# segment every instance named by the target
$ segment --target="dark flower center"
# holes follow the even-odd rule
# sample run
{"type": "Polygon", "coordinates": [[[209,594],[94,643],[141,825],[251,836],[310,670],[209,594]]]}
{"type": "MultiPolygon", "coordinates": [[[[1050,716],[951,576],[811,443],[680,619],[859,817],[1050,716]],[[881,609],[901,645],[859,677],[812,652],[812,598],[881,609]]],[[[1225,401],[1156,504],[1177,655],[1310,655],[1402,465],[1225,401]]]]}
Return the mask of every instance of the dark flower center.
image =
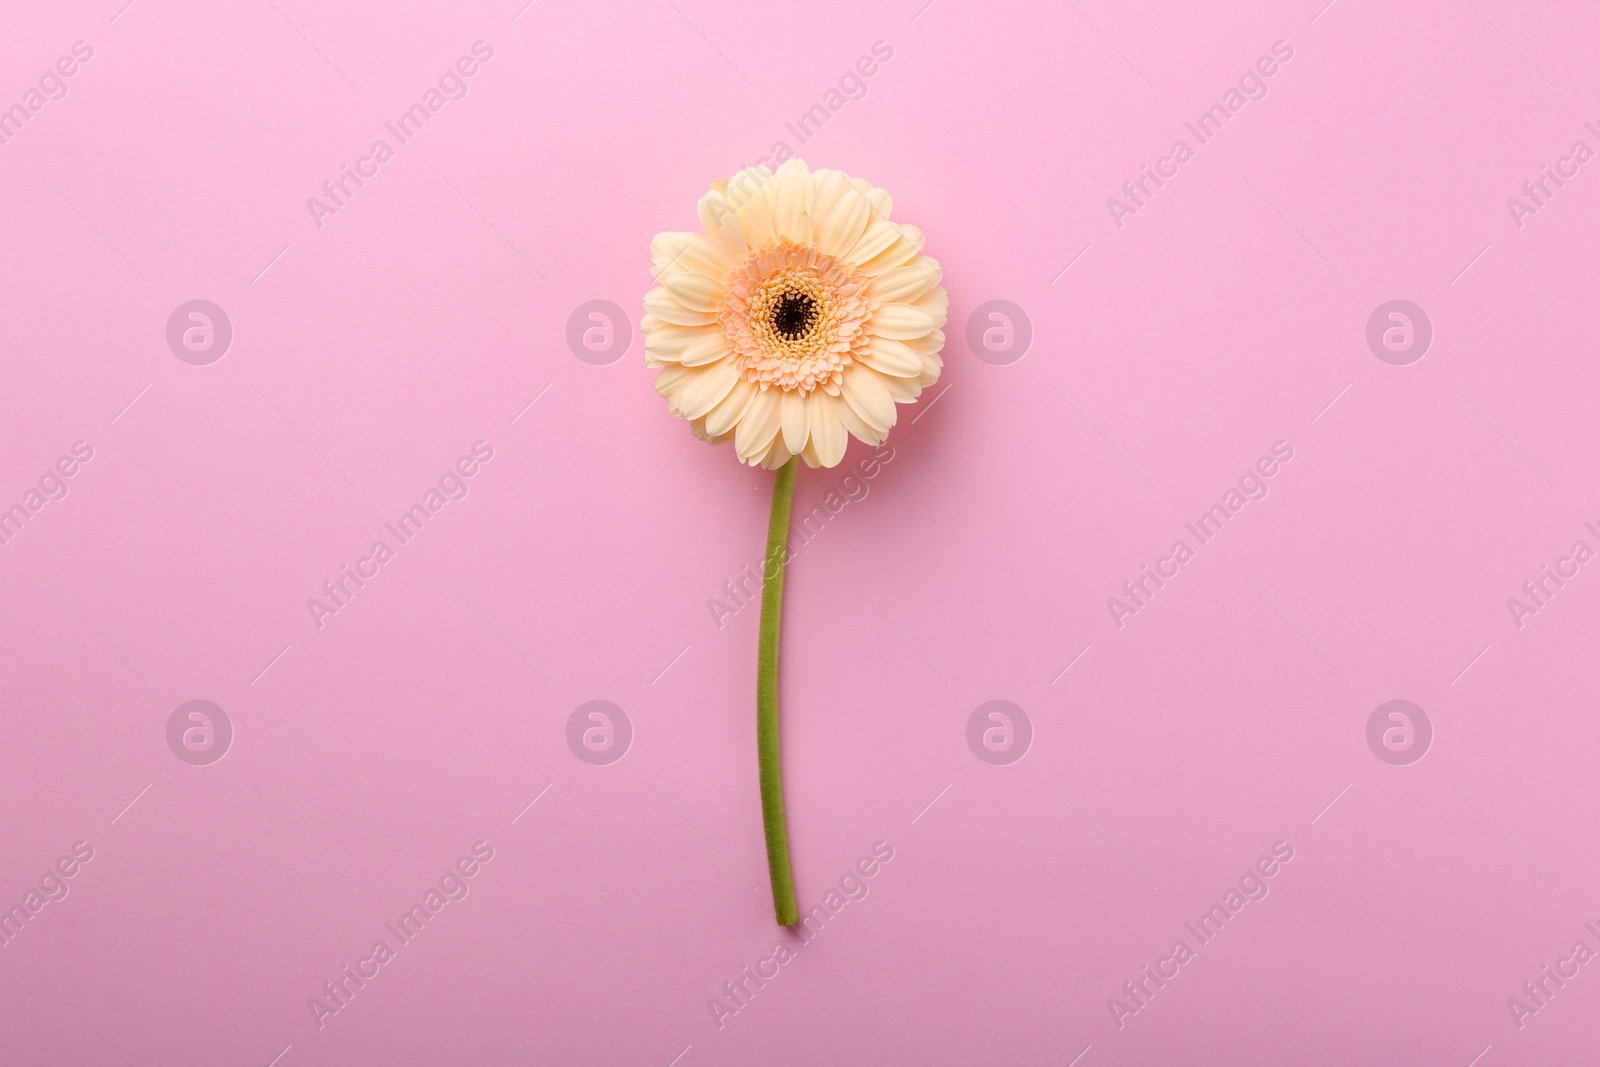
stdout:
{"type": "Polygon", "coordinates": [[[772,327],[785,340],[796,340],[805,334],[812,324],[816,316],[816,303],[812,297],[803,292],[791,291],[783,294],[772,307],[772,327]]]}

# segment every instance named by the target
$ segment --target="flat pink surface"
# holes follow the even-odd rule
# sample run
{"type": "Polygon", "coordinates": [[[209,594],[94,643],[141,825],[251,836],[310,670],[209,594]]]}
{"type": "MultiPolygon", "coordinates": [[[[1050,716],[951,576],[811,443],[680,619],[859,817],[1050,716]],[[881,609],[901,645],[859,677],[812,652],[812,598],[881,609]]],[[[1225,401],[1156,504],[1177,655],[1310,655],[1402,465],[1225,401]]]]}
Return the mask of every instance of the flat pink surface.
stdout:
{"type": "Polygon", "coordinates": [[[331,5],[299,0],[73,0],[12,11],[0,41],[0,185],[0,274],[5,280],[0,467],[3,680],[0,871],[0,1063],[15,1065],[1018,1064],[1559,1065],[1595,1062],[1600,991],[1600,719],[1600,491],[1597,226],[1600,222],[1600,15],[1587,3],[1496,0],[973,3],[488,2],[331,5]],[[884,185],[948,271],[947,375],[895,429],[887,462],[801,474],[797,515],[822,507],[790,573],[783,648],[784,758],[799,898],[822,925],[805,941],[773,927],[756,788],[753,702],[757,614],[724,591],[760,556],[771,479],[694,440],[650,388],[637,330],[652,234],[693,227],[698,193],[776,146],[884,185]],[[569,318],[589,301],[611,301],[633,324],[577,317],[599,352],[568,346],[569,318]],[[439,109],[403,143],[387,127],[434,88],[439,109]],[[368,174],[332,211],[306,202],[355,167],[368,174]],[[218,360],[220,318],[168,320],[194,299],[220,307],[233,336],[218,360]],[[426,527],[403,541],[385,525],[433,501],[426,527]],[[1216,504],[1226,525],[1203,540],[1189,527],[1216,504]],[[1203,140],[1190,127],[1215,104],[1227,123],[1203,140]],[[793,124],[821,104],[803,145],[793,124]]]}

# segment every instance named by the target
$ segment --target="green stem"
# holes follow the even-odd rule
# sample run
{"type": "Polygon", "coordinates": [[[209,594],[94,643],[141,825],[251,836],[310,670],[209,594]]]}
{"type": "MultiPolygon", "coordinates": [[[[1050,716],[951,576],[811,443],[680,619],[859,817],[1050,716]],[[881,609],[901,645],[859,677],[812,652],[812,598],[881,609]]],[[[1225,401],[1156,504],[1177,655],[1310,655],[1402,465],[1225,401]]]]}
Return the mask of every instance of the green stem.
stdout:
{"type": "Polygon", "coordinates": [[[759,633],[757,708],[757,738],[761,800],[773,898],[777,924],[788,927],[798,921],[784,813],[779,740],[778,658],[784,570],[797,461],[791,458],[777,473],[774,485],[764,571],[759,633]]]}

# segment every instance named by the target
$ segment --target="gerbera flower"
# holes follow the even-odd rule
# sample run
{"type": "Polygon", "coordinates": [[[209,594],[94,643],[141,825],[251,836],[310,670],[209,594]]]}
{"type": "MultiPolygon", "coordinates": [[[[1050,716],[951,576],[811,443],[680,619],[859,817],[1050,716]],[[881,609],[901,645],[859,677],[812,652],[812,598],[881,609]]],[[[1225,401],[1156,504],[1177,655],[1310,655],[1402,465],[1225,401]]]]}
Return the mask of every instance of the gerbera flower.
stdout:
{"type": "Polygon", "coordinates": [[[652,272],[660,284],[646,295],[643,325],[648,365],[662,369],[653,383],[674,414],[690,421],[694,434],[716,445],[732,440],[740,460],[776,470],[797,455],[812,467],[833,467],[843,459],[849,435],[876,446],[896,423],[896,405],[913,403],[939,376],[948,302],[937,261],[922,255],[922,231],[890,222],[891,199],[885,191],[835,170],[810,171],[802,160],[790,159],[774,173],[763,167],[746,168],[727,181],[716,181],[698,204],[704,233],[660,233],[652,244],[652,272]]]}
{"type": "Polygon", "coordinates": [[[653,385],[700,438],[718,444],[732,440],[740,460],[776,470],[763,575],[757,666],[757,748],[762,809],[776,921],[787,926],[798,920],[783,804],[778,731],[778,658],[783,580],[798,456],[814,468],[840,464],[851,435],[871,445],[881,444],[896,421],[897,405],[912,403],[939,375],[948,301],[937,262],[921,254],[922,233],[888,221],[892,202],[886,192],[835,170],[811,171],[794,158],[773,171],[749,167],[727,181],[716,181],[698,204],[704,233],[661,233],[652,244],[652,272],[661,284],[646,295],[643,325],[648,365],[662,369],[653,385]]]}

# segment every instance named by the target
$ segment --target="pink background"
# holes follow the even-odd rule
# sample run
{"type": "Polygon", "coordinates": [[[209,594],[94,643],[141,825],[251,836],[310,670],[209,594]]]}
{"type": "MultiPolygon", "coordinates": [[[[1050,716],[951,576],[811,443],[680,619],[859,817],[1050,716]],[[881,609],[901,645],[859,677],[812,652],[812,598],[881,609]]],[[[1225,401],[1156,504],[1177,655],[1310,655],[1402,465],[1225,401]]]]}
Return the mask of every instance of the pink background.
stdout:
{"type": "MultiPolygon", "coordinates": [[[[0,506],[11,507],[79,440],[94,454],[0,551],[5,721],[0,754],[0,902],[9,909],[79,840],[95,854],[0,952],[0,1063],[22,1065],[769,1064],[1581,1064],[1599,1054],[1600,964],[1589,963],[1519,1028],[1506,1002],[1600,925],[1598,574],[1591,563],[1519,628],[1506,602],[1600,523],[1596,299],[1600,162],[1590,162],[1519,228],[1505,202],[1600,122],[1592,5],[1488,0],[841,4],[475,0],[448,5],[74,0],[14,11],[0,44],[0,106],[19,100],[80,39],[94,54],[0,151],[0,276],[5,277],[0,506]],[[697,194],[776,143],[884,186],[948,272],[947,374],[891,435],[894,457],[796,558],[785,612],[783,751],[799,897],[808,909],[880,840],[894,859],[720,1028],[707,1002],[774,949],[753,754],[756,610],[715,623],[707,602],[761,554],[770,479],[697,442],[650,389],[636,327],[653,233],[692,227],[697,194]],[[1280,40],[1294,50],[1266,88],[1119,229],[1105,203],[1280,40]],[[468,887],[320,1028],[307,1003],[480,840],[495,850],[468,887]],[[305,204],[480,39],[493,58],[320,229],[305,204]],[[320,630],[306,605],[479,440],[494,458],[320,630]],[[1106,605],[1279,440],[1294,458],[1123,627],[1106,605]],[[1294,858],[1120,1030],[1108,1005],[1280,840],[1294,858]],[[1391,366],[1367,347],[1367,317],[1393,298],[1421,305],[1435,334],[1421,361],[1391,366]],[[625,759],[595,767],[567,747],[568,717],[592,698],[616,702],[635,732],[625,759]],[[235,731],[225,759],[191,766],[167,746],[168,717],[194,698],[219,704],[235,731]],[[191,366],[166,345],[167,318],[193,298],[222,306],[235,334],[220,361],[191,366]],[[1423,707],[1434,731],[1425,759],[1393,766],[1367,746],[1368,716],[1391,698],[1423,707]],[[992,766],[967,746],[968,717],[996,698],[1022,707],[1034,733],[1021,761],[992,766]],[[990,299],[1018,304],[1034,332],[1022,359],[985,363],[966,344],[967,320],[990,299]],[[595,365],[568,348],[568,316],[597,299],[634,317],[625,358],[595,365]],[[894,53],[804,147],[787,128],[880,40],[894,53]]],[[[845,472],[805,471],[796,511],[814,507],[845,472]]]]}

